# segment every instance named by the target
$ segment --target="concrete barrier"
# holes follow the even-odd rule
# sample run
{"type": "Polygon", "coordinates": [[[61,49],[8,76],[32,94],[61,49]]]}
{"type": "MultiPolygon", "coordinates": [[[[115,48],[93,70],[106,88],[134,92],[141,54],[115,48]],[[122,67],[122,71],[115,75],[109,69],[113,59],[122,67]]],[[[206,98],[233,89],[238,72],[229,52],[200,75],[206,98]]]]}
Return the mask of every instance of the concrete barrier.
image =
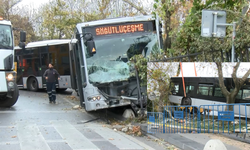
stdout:
{"type": "Polygon", "coordinates": [[[134,112],[130,109],[126,109],[123,114],[123,117],[126,118],[130,118],[130,117],[134,118],[135,116],[134,112]]]}
{"type": "Polygon", "coordinates": [[[212,139],[208,141],[205,145],[204,149],[202,150],[227,150],[227,149],[223,143],[224,142],[222,142],[218,139],[212,139]]]}

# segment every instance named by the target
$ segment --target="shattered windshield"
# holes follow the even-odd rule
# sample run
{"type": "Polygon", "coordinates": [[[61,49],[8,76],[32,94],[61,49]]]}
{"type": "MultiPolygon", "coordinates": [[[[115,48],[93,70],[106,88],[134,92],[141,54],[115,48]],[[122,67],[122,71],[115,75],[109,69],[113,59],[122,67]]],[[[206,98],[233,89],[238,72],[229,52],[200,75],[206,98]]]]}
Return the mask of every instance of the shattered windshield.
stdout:
{"type": "Polygon", "coordinates": [[[0,25],[0,49],[13,49],[13,45],[12,36],[11,27],[7,25],[0,25]]]}
{"type": "Polygon", "coordinates": [[[87,62],[89,79],[91,83],[106,83],[110,82],[127,80],[131,75],[129,63],[129,59],[135,55],[141,54],[144,56],[148,56],[150,53],[153,47],[158,46],[157,35],[155,32],[146,32],[144,33],[136,33],[124,35],[106,36],[99,38],[97,37],[94,39],[96,47],[96,53],[92,56],[88,56],[85,49],[87,60],[87,62]]]}

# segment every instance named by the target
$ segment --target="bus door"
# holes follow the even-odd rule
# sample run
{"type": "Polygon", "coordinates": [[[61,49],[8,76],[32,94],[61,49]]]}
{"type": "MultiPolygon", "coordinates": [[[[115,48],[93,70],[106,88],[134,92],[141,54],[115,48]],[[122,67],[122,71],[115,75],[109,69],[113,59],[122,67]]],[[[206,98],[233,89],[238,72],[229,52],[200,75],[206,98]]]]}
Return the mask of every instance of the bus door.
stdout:
{"type": "Polygon", "coordinates": [[[39,51],[40,51],[40,61],[41,67],[39,69],[41,72],[42,77],[42,81],[43,87],[46,87],[46,80],[43,76],[43,75],[48,68],[49,61],[48,46],[44,46],[46,47],[41,47],[39,51]]]}
{"type": "Polygon", "coordinates": [[[18,86],[23,86],[23,60],[21,55],[16,55],[15,58],[15,71],[17,72],[16,77],[16,82],[18,86]]]}
{"type": "MultiPolygon", "coordinates": [[[[55,70],[56,69],[59,73],[60,71],[58,70],[58,66],[57,62],[58,60],[57,59],[57,55],[56,51],[53,51],[49,49],[49,63],[52,63],[55,70]]],[[[57,83],[56,84],[58,85],[57,88],[60,88],[59,84],[60,80],[55,82],[57,83]]]]}
{"type": "MultiPolygon", "coordinates": [[[[45,84],[46,84],[46,80],[43,76],[43,75],[48,68],[49,60],[48,62],[49,58],[48,53],[42,53],[40,54],[41,62],[41,68],[39,70],[41,71],[42,77],[42,83],[45,84]]],[[[44,84],[43,88],[45,86],[44,84]]]]}
{"type": "Polygon", "coordinates": [[[74,44],[70,44],[69,56],[70,70],[71,87],[71,88],[77,91],[77,83],[76,78],[77,78],[76,74],[75,63],[75,58],[73,48],[75,48],[75,42],[74,44]]]}

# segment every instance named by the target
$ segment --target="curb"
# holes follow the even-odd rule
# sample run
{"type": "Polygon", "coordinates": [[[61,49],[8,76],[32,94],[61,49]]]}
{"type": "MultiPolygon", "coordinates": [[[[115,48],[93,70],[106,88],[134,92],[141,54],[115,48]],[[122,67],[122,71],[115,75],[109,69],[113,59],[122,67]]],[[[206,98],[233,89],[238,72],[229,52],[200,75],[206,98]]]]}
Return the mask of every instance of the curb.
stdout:
{"type": "MultiPolygon", "coordinates": [[[[143,135],[144,135],[150,138],[150,139],[154,139],[152,140],[156,141],[165,146],[168,147],[174,144],[168,144],[167,145],[166,141],[163,141],[158,138],[154,136],[149,134],[143,130],[141,130],[143,135]]],[[[174,146],[175,146],[176,145],[174,145],[174,146]]]]}
{"type": "MultiPolygon", "coordinates": [[[[159,135],[162,135],[160,134],[157,136],[156,134],[151,134],[147,133],[147,130],[145,130],[145,126],[141,126],[142,133],[145,135],[146,135],[155,140],[161,141],[164,146],[170,146],[170,144],[173,145],[181,149],[186,150],[199,150],[204,148],[204,145],[203,145],[199,143],[197,144],[199,144],[198,148],[193,147],[187,144],[183,143],[183,140],[179,139],[177,140],[173,138],[172,138],[165,134],[161,134],[164,136],[168,136],[169,137],[165,137],[164,140],[164,142],[163,142],[160,140],[158,139],[162,139],[164,138],[160,138],[159,135]],[[169,143],[169,144],[164,143],[166,142],[169,143]]],[[[184,140],[188,140],[190,141],[192,140],[186,139],[184,140]]],[[[177,135],[179,134],[174,134],[177,135]]],[[[196,141],[191,141],[194,142],[196,141]]],[[[184,136],[183,138],[185,138],[184,136]]]]}
{"type": "Polygon", "coordinates": [[[237,137],[236,135],[230,134],[225,134],[221,133],[218,135],[221,135],[231,139],[235,140],[246,143],[246,144],[250,144],[250,139],[245,139],[241,137],[237,137]]]}

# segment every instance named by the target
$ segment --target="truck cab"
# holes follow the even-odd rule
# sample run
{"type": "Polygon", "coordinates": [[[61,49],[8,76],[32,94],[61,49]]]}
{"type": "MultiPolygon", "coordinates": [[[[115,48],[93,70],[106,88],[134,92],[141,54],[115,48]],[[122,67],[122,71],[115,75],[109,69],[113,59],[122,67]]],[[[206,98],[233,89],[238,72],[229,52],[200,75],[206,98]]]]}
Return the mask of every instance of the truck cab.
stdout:
{"type": "MultiPolygon", "coordinates": [[[[1,52],[0,59],[0,107],[9,107],[13,106],[16,102],[19,96],[19,91],[15,81],[16,77],[16,73],[14,70],[14,37],[12,29],[12,26],[10,21],[4,20],[0,16],[0,54],[1,52]]],[[[25,41],[25,39],[22,40],[25,41]]]]}

